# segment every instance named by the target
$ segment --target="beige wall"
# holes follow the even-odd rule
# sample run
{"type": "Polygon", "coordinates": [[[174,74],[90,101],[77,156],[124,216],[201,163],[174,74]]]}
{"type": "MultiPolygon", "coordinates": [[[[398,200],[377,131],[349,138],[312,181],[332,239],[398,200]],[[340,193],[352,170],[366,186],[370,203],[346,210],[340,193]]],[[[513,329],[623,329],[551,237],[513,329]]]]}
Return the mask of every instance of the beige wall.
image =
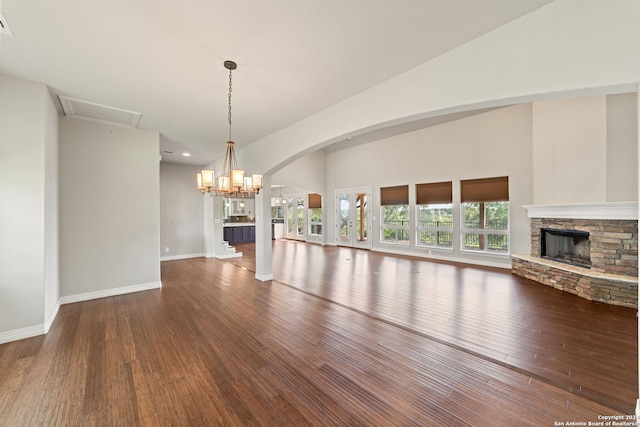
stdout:
{"type": "Polygon", "coordinates": [[[57,199],[57,172],[56,155],[58,140],[56,129],[57,119],[51,98],[45,85],[11,77],[0,75],[0,172],[0,283],[0,342],[23,338],[44,333],[57,307],[58,278],[57,271],[58,258],[57,199]]]}
{"type": "Polygon", "coordinates": [[[557,204],[620,201],[637,201],[637,120],[636,93],[621,95],[599,96],[533,103],[533,158],[534,204],[557,204]]]}
{"type": "Polygon", "coordinates": [[[607,97],[607,184],[606,193],[608,202],[627,201],[638,200],[638,93],[613,95],[607,97]]]}
{"type": "Polygon", "coordinates": [[[160,256],[164,259],[172,259],[199,256],[203,256],[205,252],[204,244],[203,211],[203,197],[211,197],[202,194],[197,190],[195,176],[202,168],[194,166],[172,163],[160,162],[160,256]]]}
{"type": "Polygon", "coordinates": [[[136,130],[63,117],[60,122],[60,253],[61,297],[86,294],[97,295],[102,291],[118,288],[160,284],[159,169],[159,135],[156,131],[136,130]]]}
{"type": "MultiPolygon", "coordinates": [[[[465,261],[507,266],[511,264],[509,258],[462,253],[457,247],[451,252],[409,247],[404,248],[380,243],[380,224],[379,187],[408,184],[410,188],[419,183],[453,181],[453,194],[454,204],[460,200],[459,182],[463,179],[509,176],[511,215],[511,252],[528,252],[529,226],[527,215],[522,205],[530,204],[532,199],[532,165],[531,161],[532,143],[531,104],[505,108],[363,145],[327,154],[327,192],[326,203],[328,215],[326,242],[333,243],[335,239],[334,213],[335,207],[335,189],[371,186],[373,215],[372,240],[374,249],[393,251],[465,261]]],[[[454,241],[460,241],[455,234],[454,241]]]]}

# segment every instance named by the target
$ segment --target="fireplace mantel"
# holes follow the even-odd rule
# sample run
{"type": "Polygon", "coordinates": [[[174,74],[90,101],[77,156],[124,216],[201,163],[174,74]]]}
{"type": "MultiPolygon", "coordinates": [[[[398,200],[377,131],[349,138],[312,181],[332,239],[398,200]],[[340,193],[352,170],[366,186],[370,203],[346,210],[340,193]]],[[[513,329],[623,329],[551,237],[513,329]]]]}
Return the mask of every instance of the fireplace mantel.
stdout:
{"type": "Polygon", "coordinates": [[[582,219],[599,219],[606,220],[610,219],[617,220],[638,220],[638,202],[605,202],[603,203],[586,203],[564,204],[528,205],[524,205],[528,212],[528,218],[559,218],[582,219]]]}

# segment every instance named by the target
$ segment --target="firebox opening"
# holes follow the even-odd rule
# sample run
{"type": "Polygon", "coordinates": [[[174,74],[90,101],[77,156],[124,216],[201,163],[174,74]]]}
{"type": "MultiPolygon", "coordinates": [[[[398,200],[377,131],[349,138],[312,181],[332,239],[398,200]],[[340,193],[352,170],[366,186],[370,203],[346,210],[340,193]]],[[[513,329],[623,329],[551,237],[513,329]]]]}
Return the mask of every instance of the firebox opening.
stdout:
{"type": "Polygon", "coordinates": [[[587,268],[591,267],[589,233],[580,231],[568,230],[542,229],[541,237],[541,256],[552,260],[570,264],[587,268]]]}

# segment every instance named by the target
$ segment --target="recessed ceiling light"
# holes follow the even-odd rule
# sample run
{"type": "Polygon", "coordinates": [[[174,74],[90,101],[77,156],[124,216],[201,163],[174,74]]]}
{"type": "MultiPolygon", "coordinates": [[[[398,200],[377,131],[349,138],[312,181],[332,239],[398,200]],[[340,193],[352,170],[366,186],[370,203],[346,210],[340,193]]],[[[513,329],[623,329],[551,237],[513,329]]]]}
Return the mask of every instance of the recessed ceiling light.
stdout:
{"type": "Polygon", "coordinates": [[[183,152],[182,155],[182,156],[186,157],[190,157],[191,155],[191,154],[187,152],[183,152]]]}

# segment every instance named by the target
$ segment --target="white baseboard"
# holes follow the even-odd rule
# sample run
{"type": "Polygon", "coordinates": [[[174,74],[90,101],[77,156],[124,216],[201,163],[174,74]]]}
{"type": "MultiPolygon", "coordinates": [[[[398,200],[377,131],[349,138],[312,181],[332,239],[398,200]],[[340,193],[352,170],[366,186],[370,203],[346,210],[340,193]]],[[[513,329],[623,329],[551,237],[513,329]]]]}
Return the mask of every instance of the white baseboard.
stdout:
{"type": "Polygon", "coordinates": [[[44,324],[36,325],[4,332],[0,332],[0,344],[1,344],[47,334],[57,315],[61,305],[95,299],[155,289],[162,288],[162,283],[159,281],[136,285],[109,289],[66,296],[60,298],[47,318],[44,324]]]}
{"type": "Polygon", "coordinates": [[[61,304],[59,298],[53,309],[49,314],[45,320],[44,327],[44,334],[48,333],[48,332],[54,321],[58,313],[61,304]]]}
{"type": "Polygon", "coordinates": [[[0,344],[33,337],[46,334],[52,325],[58,313],[59,309],[62,304],[66,304],[94,299],[148,290],[162,288],[162,282],[152,282],[143,284],[131,286],[110,289],[67,296],[60,298],[43,324],[13,330],[0,333],[0,344]]]}
{"type": "Polygon", "coordinates": [[[171,256],[165,256],[160,258],[160,261],[167,261],[178,260],[196,258],[202,257],[206,257],[206,253],[197,253],[193,254],[187,254],[171,256]]]}
{"type": "Polygon", "coordinates": [[[273,280],[273,274],[260,274],[256,273],[255,276],[256,279],[264,282],[267,281],[273,280]]]}
{"type": "Polygon", "coordinates": [[[45,334],[45,328],[44,324],[37,325],[18,329],[0,333],[0,344],[11,342],[33,337],[45,334]]]}
{"type": "Polygon", "coordinates": [[[224,253],[216,255],[215,254],[215,258],[220,259],[226,259],[242,257],[244,253],[240,252],[235,252],[233,253],[224,253]]]}
{"type": "Polygon", "coordinates": [[[159,281],[157,282],[153,282],[123,287],[107,289],[103,290],[78,294],[61,297],[59,302],[62,304],[66,304],[101,298],[149,290],[161,288],[163,284],[159,281]]]}

